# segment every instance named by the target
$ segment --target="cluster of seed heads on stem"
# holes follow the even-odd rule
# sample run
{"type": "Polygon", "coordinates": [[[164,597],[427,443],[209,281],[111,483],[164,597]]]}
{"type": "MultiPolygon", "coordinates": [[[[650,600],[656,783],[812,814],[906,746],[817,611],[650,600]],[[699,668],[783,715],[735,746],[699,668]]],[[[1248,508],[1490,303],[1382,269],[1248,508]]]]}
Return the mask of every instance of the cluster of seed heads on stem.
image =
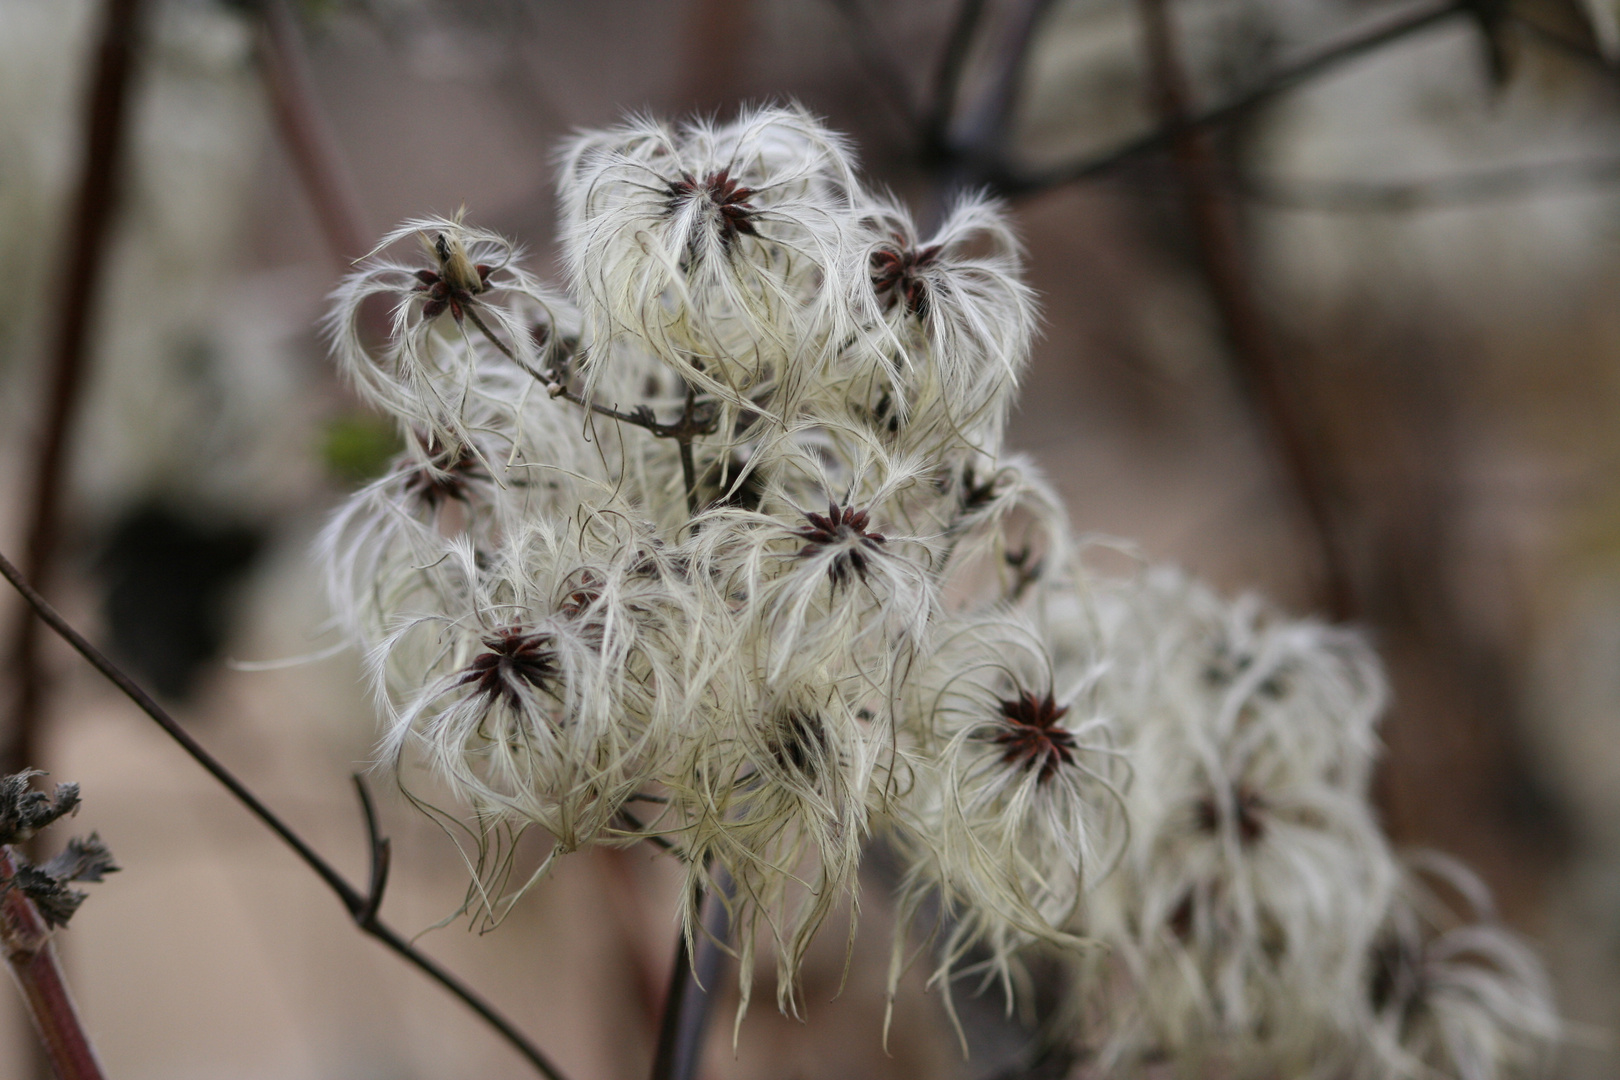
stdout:
{"type": "MultiPolygon", "coordinates": [[[[827,918],[854,919],[863,851],[881,839],[901,861],[889,993],[916,963],[948,1004],[964,978],[1014,997],[1031,954],[1055,956],[1071,977],[1061,1034],[1108,1076],[1198,1062],[1246,1076],[1499,1078],[1536,1068],[1555,1028],[1535,959],[1479,910],[1451,910],[1433,898],[1457,893],[1482,906],[1469,877],[1447,863],[1405,861],[1389,849],[1366,801],[1384,685],[1377,662],[1355,634],[1221,598],[1168,569],[1101,576],[1069,534],[1062,503],[1029,460],[1003,447],[1003,428],[1037,321],[1017,242],[999,205],[968,194],[923,238],[900,203],[860,181],[848,143],[797,107],[765,107],[725,124],[635,119],[564,145],[558,179],[565,288],[542,284],[510,241],[455,217],[411,220],[390,234],[337,293],[328,329],[339,362],[367,401],[396,419],[406,447],[388,473],[351,495],[326,528],[323,557],[339,621],[365,653],[384,724],[382,754],[419,799],[424,768],[469,811],[481,842],[537,825],[554,839],[549,863],[582,847],[656,840],[681,860],[694,898],[723,882],[746,1008],[757,962],[774,956],[778,1006],[798,1011],[797,972],[827,918]],[[358,313],[372,296],[393,304],[387,339],[370,341],[358,313]]],[[[497,923],[523,891],[494,856],[467,895],[474,920],[497,923]]]]}

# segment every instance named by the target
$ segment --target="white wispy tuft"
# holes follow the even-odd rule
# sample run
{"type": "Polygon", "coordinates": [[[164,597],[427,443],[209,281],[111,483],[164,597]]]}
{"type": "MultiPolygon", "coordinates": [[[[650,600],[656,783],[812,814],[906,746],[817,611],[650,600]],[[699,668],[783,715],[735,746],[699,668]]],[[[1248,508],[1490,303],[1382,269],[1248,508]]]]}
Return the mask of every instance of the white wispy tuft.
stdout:
{"type": "Polygon", "coordinates": [[[1062,958],[1074,975],[1070,1035],[1097,1066],[1128,1076],[1167,1062],[1180,1074],[1483,1080],[1521,1076],[1557,1030],[1537,965],[1499,929],[1443,919],[1381,835],[1366,796],[1385,684],[1376,658],[1356,634],[1221,597],[1172,570],[1097,576],[1072,540],[1062,502],[1032,462],[1003,448],[1002,429],[1037,323],[1017,241],[999,204],[965,195],[925,240],[896,200],[862,190],[847,143],[797,106],[770,106],[725,123],[645,120],[578,135],[562,149],[559,186],[568,293],[547,289],[522,267],[519,247],[456,216],[401,224],[336,292],[327,327],[334,354],[362,397],[396,421],[406,450],[334,513],[320,544],[337,623],[366,653],[385,729],[379,758],[396,769],[421,762],[446,782],[490,852],[468,897],[474,917],[497,922],[513,902],[502,835],[536,825],[553,836],[555,857],[592,844],[660,843],[682,861],[688,939],[706,891],[727,906],[746,1009],[759,951],[775,955],[778,1006],[799,1011],[798,966],[832,912],[858,912],[861,855],[878,832],[901,862],[891,980],[919,961],[950,1004],[953,985],[998,986],[1011,1007],[1032,949],[1062,958]]]}

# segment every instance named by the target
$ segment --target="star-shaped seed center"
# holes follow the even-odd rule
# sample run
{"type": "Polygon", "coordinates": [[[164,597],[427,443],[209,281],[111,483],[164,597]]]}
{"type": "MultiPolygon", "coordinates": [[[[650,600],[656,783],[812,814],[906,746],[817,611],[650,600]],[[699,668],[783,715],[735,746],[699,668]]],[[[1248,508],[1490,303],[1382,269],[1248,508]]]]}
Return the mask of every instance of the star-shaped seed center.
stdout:
{"type": "Polygon", "coordinates": [[[427,445],[428,465],[417,463],[409,466],[404,482],[405,493],[418,499],[431,509],[450,499],[467,502],[469,484],[490,479],[483,463],[470,446],[464,445],[456,449],[447,448],[433,438],[427,445]]]}
{"type": "Polygon", "coordinates": [[[1015,698],[1000,700],[999,726],[991,741],[1003,748],[1003,762],[1030,772],[1038,771],[1038,783],[1046,783],[1055,775],[1060,767],[1073,764],[1078,746],[1074,734],[1057,723],[1069,712],[1069,707],[1057,705],[1050,690],[1043,696],[1026,690],[1015,698]]]}
{"type": "Polygon", "coordinates": [[[871,256],[870,265],[871,282],[875,292],[888,308],[903,301],[907,314],[920,317],[926,315],[928,308],[928,285],[922,273],[936,261],[941,251],[940,245],[933,245],[920,249],[911,248],[902,237],[896,235],[892,246],[879,247],[871,256]]]}
{"type": "Polygon", "coordinates": [[[847,582],[852,574],[865,582],[870,563],[870,553],[878,552],[887,541],[886,536],[868,530],[869,516],[866,511],[829,502],[827,515],[810,512],[804,514],[808,524],[793,531],[795,535],[807,541],[798,553],[800,557],[811,557],[831,548],[840,549],[828,568],[835,589],[847,582]]]}
{"type": "Polygon", "coordinates": [[[438,262],[437,270],[420,269],[413,272],[418,282],[412,291],[426,296],[422,311],[424,318],[433,319],[448,309],[458,323],[464,319],[466,308],[474,302],[474,298],[488,289],[488,280],[493,268],[485,264],[473,264],[459,241],[438,232],[431,245],[438,262]]]}
{"type": "Polygon", "coordinates": [[[464,671],[456,685],[468,685],[491,700],[502,700],[515,710],[522,705],[523,685],[542,690],[559,674],[550,635],[529,633],[517,628],[506,628],[483,640],[485,651],[477,656],[464,671]]]}
{"type": "Polygon", "coordinates": [[[722,169],[700,179],[689,173],[683,173],[680,179],[670,183],[667,190],[668,206],[671,213],[679,209],[681,203],[700,198],[708,201],[717,214],[723,243],[728,247],[741,235],[757,236],[754,218],[758,211],[749,201],[756,193],[730,176],[729,169],[722,169]]]}

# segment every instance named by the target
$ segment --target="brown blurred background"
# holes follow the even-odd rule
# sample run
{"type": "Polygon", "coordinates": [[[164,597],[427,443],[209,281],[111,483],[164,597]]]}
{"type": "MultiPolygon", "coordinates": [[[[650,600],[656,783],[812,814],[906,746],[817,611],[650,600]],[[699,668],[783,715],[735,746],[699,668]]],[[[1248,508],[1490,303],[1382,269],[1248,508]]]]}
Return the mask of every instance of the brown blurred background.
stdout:
{"type": "MultiPolygon", "coordinates": [[[[1620,9],[1610,0],[1419,4],[1340,0],[1174,0],[1168,56],[1158,0],[328,0],[298,5],[149,0],[139,7],[126,146],[66,449],[45,592],[172,705],[198,736],[355,877],[364,877],[364,833],[347,774],[368,764],[374,722],[352,653],[261,672],[227,664],[320,654],[331,642],[309,541],[331,506],[388,452],[387,438],[334,380],[315,327],[342,263],[403,217],[456,211],[525,242],[533,266],[555,277],[550,152],[562,134],[640,109],[668,116],[791,96],[851,134],[868,175],[932,218],[952,184],[990,185],[1010,195],[1045,324],[1010,438],[1038,458],[1067,499],[1078,532],[1128,538],[1147,558],[1180,562],[1229,591],[1258,590],[1296,613],[1327,612],[1364,626],[1388,660],[1395,692],[1377,798],[1396,839],[1461,854],[1491,882],[1507,919],[1542,947],[1573,1028],[1559,1077],[1612,1077],[1620,1018],[1620,304],[1620,9]],[[1155,140],[1144,135],[1259,88],[1251,106],[1155,140]],[[948,109],[938,87],[945,56],[962,58],[948,109]],[[1277,77],[1322,54],[1333,56],[1284,91],[1277,77]]],[[[100,830],[125,868],[96,891],[61,939],[73,981],[111,1075],[121,1078],[394,1078],[530,1076],[518,1058],[451,1000],[357,933],[322,885],[124,702],[54,642],[42,642],[34,764],[85,785],[79,831],[100,830]]],[[[0,0],[0,551],[19,553],[30,535],[91,86],[104,12],[102,0],[0,0]]],[[[644,1074],[673,939],[675,875],[648,850],[570,856],[488,937],[451,925],[421,939],[531,1032],[576,1080],[644,1074]]],[[[967,1009],[975,1056],[961,1062],[933,994],[907,986],[887,1055],[879,1043],[888,915],[879,874],[863,896],[859,941],[842,995],[843,933],[830,927],[807,972],[808,1024],[778,1018],[765,992],[731,1048],[724,1004],[705,1068],[713,1078],[989,1077],[1012,1064],[1025,1033],[992,1002],[967,1009]]],[[[396,797],[382,807],[396,857],[386,916],[414,934],[454,911],[466,880],[460,855],[444,833],[396,797]]],[[[0,1007],[0,1076],[33,1069],[19,1009],[0,1007]]]]}

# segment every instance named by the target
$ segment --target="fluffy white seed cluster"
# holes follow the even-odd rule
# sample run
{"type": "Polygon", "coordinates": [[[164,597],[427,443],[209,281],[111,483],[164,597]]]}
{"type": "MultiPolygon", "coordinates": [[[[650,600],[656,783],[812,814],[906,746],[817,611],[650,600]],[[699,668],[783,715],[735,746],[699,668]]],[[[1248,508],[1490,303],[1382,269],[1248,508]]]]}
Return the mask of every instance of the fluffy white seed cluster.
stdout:
{"type": "MultiPolygon", "coordinates": [[[[1026,949],[1053,949],[1075,964],[1074,1035],[1108,1069],[1209,1058],[1290,1066],[1327,1048],[1372,1076],[1500,1077],[1534,1060],[1551,1014],[1533,961],[1499,932],[1438,922],[1389,853],[1365,800],[1383,684],[1375,661],[1353,635],[1225,603],[1174,575],[1091,581],[1080,567],[1059,502],[1029,462],[1002,450],[1002,428],[1036,321],[1016,242],[996,204],[967,196],[924,238],[898,203],[862,188],[845,141],[798,108],[771,106],[724,125],[636,120],[567,145],[559,177],[566,294],[531,278],[510,241],[450,218],[405,222],[339,291],[328,328],[340,363],[366,399],[396,418],[408,449],[334,516],[323,541],[331,593],[345,629],[366,651],[387,723],[384,758],[427,762],[490,828],[539,824],[558,852],[655,838],[683,861],[693,898],[714,891],[729,905],[746,1006],[758,947],[776,956],[779,1005],[795,1010],[795,975],[810,940],[832,910],[855,902],[862,850],[880,834],[903,860],[893,969],[896,982],[930,925],[937,984],[973,974],[1014,994],[1026,949]],[[392,307],[388,327],[369,326],[376,296],[392,307]]],[[[507,901],[478,885],[475,909],[496,918],[507,901]]]]}
{"type": "Polygon", "coordinates": [[[1449,859],[1395,853],[1376,822],[1367,794],[1385,688],[1380,665],[1359,636],[1315,622],[1282,620],[1251,598],[1228,603],[1179,573],[1159,568],[1126,580],[1095,581],[1063,620],[1072,636],[1109,657],[1098,690],[1134,774],[1126,795],[1130,840],[1121,865],[1084,899],[1075,930],[1110,946],[1081,965],[1069,1018],[1099,1076],[1151,1075],[1168,1060],[1180,1075],[1386,1080],[1488,1080],[1545,1075],[1559,1029],[1546,980],[1532,952],[1494,922],[1481,884],[1449,859]]]}

